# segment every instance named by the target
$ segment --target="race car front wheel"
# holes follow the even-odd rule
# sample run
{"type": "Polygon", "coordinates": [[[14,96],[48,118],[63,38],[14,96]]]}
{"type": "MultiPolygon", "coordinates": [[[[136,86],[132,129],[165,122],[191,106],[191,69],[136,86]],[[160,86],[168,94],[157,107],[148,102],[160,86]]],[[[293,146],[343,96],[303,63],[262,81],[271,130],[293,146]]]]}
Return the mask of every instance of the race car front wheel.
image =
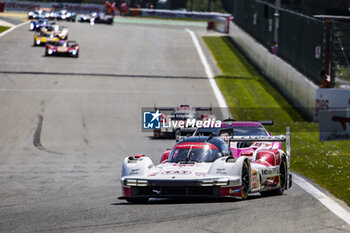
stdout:
{"type": "Polygon", "coordinates": [[[245,161],[243,162],[242,171],[242,178],[241,176],[242,184],[242,198],[243,200],[247,198],[248,196],[250,184],[249,166],[247,161],[245,161]]]}

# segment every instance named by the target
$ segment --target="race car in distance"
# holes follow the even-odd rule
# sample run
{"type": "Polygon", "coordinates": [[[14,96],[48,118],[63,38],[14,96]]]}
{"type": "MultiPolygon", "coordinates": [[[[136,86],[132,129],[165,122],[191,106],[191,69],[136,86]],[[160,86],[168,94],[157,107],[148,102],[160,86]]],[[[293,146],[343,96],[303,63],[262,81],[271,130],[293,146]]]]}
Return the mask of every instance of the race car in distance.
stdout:
{"type": "Polygon", "coordinates": [[[52,26],[56,24],[55,22],[51,22],[47,19],[40,19],[36,20],[32,20],[30,23],[29,29],[32,31],[37,30],[35,31],[40,31],[42,27],[43,28],[44,28],[52,26]]]}
{"type": "Polygon", "coordinates": [[[91,24],[96,24],[94,23],[101,24],[107,24],[112,25],[114,20],[113,16],[107,15],[103,13],[98,13],[96,16],[91,18],[90,21],[91,24]]]}
{"type": "Polygon", "coordinates": [[[68,31],[67,27],[63,26],[61,26],[54,24],[56,25],[49,25],[51,26],[41,28],[41,32],[44,33],[53,33],[54,35],[55,36],[63,40],[67,40],[68,38],[68,31]]]}
{"type": "Polygon", "coordinates": [[[74,22],[76,21],[76,17],[77,17],[75,12],[70,12],[66,10],[62,10],[54,12],[54,18],[57,20],[64,20],[74,22]]]}
{"type": "Polygon", "coordinates": [[[59,32],[48,32],[44,30],[39,33],[36,33],[35,32],[33,45],[36,46],[44,45],[47,43],[52,43],[67,39],[68,34],[67,36],[68,31],[67,30],[59,32]]]}
{"type": "Polygon", "coordinates": [[[80,15],[78,17],[78,22],[86,22],[90,23],[91,22],[93,18],[97,17],[98,13],[96,12],[91,12],[90,14],[80,15]]]}
{"type": "MultiPolygon", "coordinates": [[[[192,119],[205,121],[210,119],[215,120],[216,116],[211,113],[213,107],[192,107],[186,104],[184,104],[177,107],[155,107],[155,110],[162,112],[161,118],[161,122],[166,122],[173,121],[178,122],[180,121],[185,122],[192,119]],[[170,116],[164,113],[164,112],[171,112],[170,116]],[[199,112],[207,112],[200,115],[199,112]]],[[[189,134],[193,134],[196,129],[194,128],[163,128],[159,129],[153,129],[154,134],[154,138],[166,137],[170,137],[175,138],[178,136],[189,134]]]]}
{"type": "Polygon", "coordinates": [[[37,19],[42,18],[46,19],[44,18],[48,19],[50,16],[50,12],[45,10],[39,9],[41,10],[37,10],[28,12],[28,19],[37,19]]]}
{"type": "Polygon", "coordinates": [[[233,157],[227,143],[218,137],[210,136],[193,136],[185,138],[176,143],[169,155],[168,159],[156,166],[153,163],[150,158],[144,155],[136,155],[125,158],[123,162],[121,182],[122,188],[122,196],[118,199],[125,199],[130,202],[139,203],[147,202],[151,198],[173,198],[196,197],[234,197],[244,199],[251,193],[259,193],[262,195],[282,195],[285,190],[291,187],[291,174],[289,174],[290,152],[290,137],[288,132],[286,136],[271,136],[249,137],[244,136],[240,137],[229,137],[229,141],[263,141],[265,142],[286,141],[287,153],[279,149],[271,150],[257,149],[252,157],[242,156],[238,158],[233,157]]]}
{"type": "MultiPolygon", "coordinates": [[[[270,136],[271,134],[265,129],[263,125],[271,125],[274,123],[271,121],[235,121],[231,119],[225,119],[220,127],[212,128],[198,128],[193,135],[196,136],[212,135],[217,136],[224,140],[228,136],[270,136]]],[[[229,146],[232,153],[234,157],[238,158],[242,155],[248,156],[252,156],[257,148],[263,149],[281,149],[281,142],[264,142],[260,141],[258,142],[254,142],[250,141],[246,142],[240,141],[242,142],[231,142],[229,146]]]]}
{"type": "Polygon", "coordinates": [[[46,45],[45,52],[45,56],[61,55],[70,56],[77,58],[79,57],[79,45],[74,41],[59,41],[55,43],[47,43],[46,45]]]}

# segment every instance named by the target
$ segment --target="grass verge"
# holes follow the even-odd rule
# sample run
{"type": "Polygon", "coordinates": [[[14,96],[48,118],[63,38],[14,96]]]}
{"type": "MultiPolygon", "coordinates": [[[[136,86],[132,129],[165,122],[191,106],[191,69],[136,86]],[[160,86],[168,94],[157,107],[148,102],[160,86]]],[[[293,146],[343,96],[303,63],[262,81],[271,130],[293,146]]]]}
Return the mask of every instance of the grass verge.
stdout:
{"type": "Polygon", "coordinates": [[[0,27],[0,33],[1,33],[9,29],[11,27],[1,26],[0,27]]]}
{"type": "Polygon", "coordinates": [[[203,37],[204,41],[214,57],[223,75],[216,77],[216,81],[224,96],[229,106],[234,117],[239,120],[274,120],[275,126],[265,127],[274,134],[284,133],[285,126],[290,126],[292,134],[291,142],[292,148],[291,169],[310,178],[322,187],[328,190],[337,197],[343,200],[350,206],[350,141],[331,141],[319,142],[318,123],[310,122],[305,121],[303,118],[292,106],[259,72],[240,52],[229,37],[203,37]]]}

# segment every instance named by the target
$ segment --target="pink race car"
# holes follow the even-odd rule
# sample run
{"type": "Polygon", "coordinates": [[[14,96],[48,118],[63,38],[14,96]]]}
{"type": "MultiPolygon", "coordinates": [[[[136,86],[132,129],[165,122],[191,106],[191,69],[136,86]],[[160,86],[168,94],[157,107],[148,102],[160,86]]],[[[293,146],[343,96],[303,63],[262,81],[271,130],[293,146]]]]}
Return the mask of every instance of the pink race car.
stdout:
{"type": "MultiPolygon", "coordinates": [[[[227,119],[222,122],[221,127],[211,128],[199,128],[194,132],[193,136],[207,136],[211,135],[219,137],[228,143],[233,156],[233,157],[237,158],[241,156],[245,156],[252,157],[257,149],[263,149],[271,152],[266,152],[269,153],[278,150],[282,148],[281,142],[275,141],[276,142],[250,141],[229,141],[228,138],[234,136],[250,136],[254,137],[259,136],[265,137],[271,135],[264,127],[263,125],[271,125],[274,123],[271,121],[236,121],[232,119],[227,119]]],[[[167,156],[170,152],[170,150],[166,150],[163,155],[161,161],[167,160],[167,156]]],[[[181,137],[178,137],[177,140],[181,139],[181,137]]]]}
{"type": "MultiPolygon", "coordinates": [[[[173,161],[172,159],[176,153],[177,146],[185,143],[189,140],[205,140],[207,143],[212,137],[224,142],[227,149],[229,144],[228,158],[232,158],[232,160],[224,160],[228,163],[235,163],[245,158],[250,167],[251,174],[247,176],[249,186],[245,187],[243,184],[239,192],[244,200],[243,190],[249,190],[245,193],[254,193],[258,192],[263,196],[278,195],[282,195],[284,191],[292,186],[292,175],[289,171],[290,165],[290,131],[288,127],[285,135],[271,136],[262,125],[267,123],[272,124],[272,122],[248,122],[226,121],[219,128],[198,128],[192,137],[178,137],[179,141],[173,149],[168,149],[163,153],[159,167],[166,166],[173,161]],[[286,151],[281,150],[281,143],[286,141],[286,151]]],[[[202,170],[200,174],[205,178],[211,178],[213,171],[215,175],[227,175],[231,170],[226,166],[211,168],[208,170],[202,170]]],[[[224,193],[223,196],[231,196],[235,190],[231,189],[228,193],[224,193]]],[[[210,152],[210,146],[202,149],[204,154],[210,152]]],[[[191,157],[189,152],[187,152],[187,157],[191,157]]],[[[189,151],[195,148],[190,146],[189,151]]],[[[195,163],[191,166],[200,166],[195,163]]],[[[210,162],[216,163],[216,159],[210,162]]],[[[190,165],[181,165],[185,167],[190,165]]],[[[241,180],[244,181],[243,177],[241,180]]]]}

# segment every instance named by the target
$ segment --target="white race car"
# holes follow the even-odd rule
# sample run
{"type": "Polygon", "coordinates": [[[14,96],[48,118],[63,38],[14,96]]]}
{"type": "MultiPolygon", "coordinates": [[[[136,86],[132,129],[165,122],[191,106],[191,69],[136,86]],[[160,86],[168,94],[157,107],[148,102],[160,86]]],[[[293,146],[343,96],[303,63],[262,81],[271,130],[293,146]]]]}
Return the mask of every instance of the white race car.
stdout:
{"type": "MultiPolygon", "coordinates": [[[[187,120],[199,120],[203,121],[210,120],[215,120],[216,116],[212,114],[212,107],[192,107],[186,104],[184,104],[177,107],[155,107],[155,110],[158,110],[162,112],[161,118],[161,122],[163,122],[168,125],[170,121],[177,122],[182,122],[185,124],[187,120]],[[164,113],[164,112],[171,112],[170,116],[164,113]],[[198,112],[205,112],[201,114],[198,112]]],[[[182,127],[184,128],[176,127],[170,127],[166,128],[162,127],[159,129],[154,129],[154,138],[159,138],[169,136],[173,138],[183,135],[192,134],[195,132],[196,128],[190,127],[182,127]]]]}
{"type": "Polygon", "coordinates": [[[290,137],[289,130],[287,130],[287,135],[275,136],[232,136],[228,138],[229,143],[235,141],[246,142],[250,141],[275,142],[279,142],[286,141],[287,153],[279,149],[257,149],[251,157],[247,156],[233,157],[230,149],[225,141],[220,138],[211,136],[195,136],[184,138],[175,145],[168,156],[168,159],[155,166],[149,157],[142,155],[131,156],[124,159],[122,170],[121,182],[123,195],[118,199],[125,199],[130,202],[139,203],[147,202],[151,198],[204,197],[237,197],[245,200],[249,194],[259,192],[263,195],[281,195],[287,189],[291,187],[292,182],[292,178],[289,172],[290,156],[290,137]]]}

